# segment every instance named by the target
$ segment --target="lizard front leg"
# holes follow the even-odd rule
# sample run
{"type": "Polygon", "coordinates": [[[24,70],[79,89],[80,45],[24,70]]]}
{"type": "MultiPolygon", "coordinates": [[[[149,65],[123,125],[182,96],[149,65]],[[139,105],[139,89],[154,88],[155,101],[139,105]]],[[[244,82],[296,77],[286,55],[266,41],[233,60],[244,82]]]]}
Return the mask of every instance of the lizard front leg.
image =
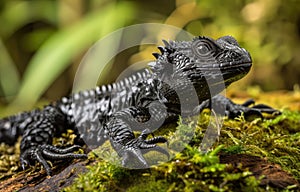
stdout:
{"type": "Polygon", "coordinates": [[[215,95],[211,100],[207,100],[203,102],[198,106],[194,109],[194,113],[200,113],[203,109],[207,108],[214,109],[216,113],[227,116],[232,119],[239,116],[243,114],[246,118],[248,118],[252,116],[263,118],[263,117],[262,113],[275,114],[280,114],[280,111],[276,110],[269,106],[264,104],[259,104],[255,105],[254,106],[255,102],[252,98],[248,100],[242,104],[238,104],[225,97],[222,95],[215,95]]]}
{"type": "Polygon", "coordinates": [[[126,167],[135,168],[146,168],[150,166],[142,155],[150,151],[157,151],[164,154],[169,157],[169,153],[165,149],[155,144],[159,143],[163,143],[167,142],[167,139],[161,136],[154,137],[148,140],[147,137],[153,131],[150,131],[148,121],[150,117],[149,111],[145,108],[137,107],[130,107],[116,113],[112,116],[106,125],[105,128],[107,131],[112,145],[122,159],[122,165],[126,167]],[[132,130],[139,130],[143,130],[140,135],[136,138],[132,130]]]}

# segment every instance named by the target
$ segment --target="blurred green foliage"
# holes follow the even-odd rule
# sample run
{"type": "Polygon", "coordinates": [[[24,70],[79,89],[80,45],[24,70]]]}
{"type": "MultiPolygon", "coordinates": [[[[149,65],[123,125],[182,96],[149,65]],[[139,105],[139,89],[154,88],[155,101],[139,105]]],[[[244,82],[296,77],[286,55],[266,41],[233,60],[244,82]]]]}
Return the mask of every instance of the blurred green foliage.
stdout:
{"type": "MultiPolygon", "coordinates": [[[[63,0],[59,1],[51,0],[33,0],[29,1],[17,0],[2,0],[0,4],[0,55],[0,103],[5,104],[12,103],[20,108],[29,107],[42,97],[48,100],[53,100],[70,93],[74,77],[78,64],[89,47],[100,38],[122,27],[140,23],[164,23],[182,28],[195,35],[205,35],[215,38],[229,34],[237,38],[240,43],[251,53],[254,61],[254,68],[248,76],[239,83],[240,87],[244,88],[248,85],[260,85],[264,90],[287,89],[293,89],[294,85],[299,84],[300,43],[299,39],[300,29],[300,8],[298,0],[225,0],[221,1],[215,0],[206,1],[202,0],[175,0],[163,1],[155,0],[149,1],[127,0],[63,0]]],[[[142,47],[125,52],[116,58],[112,70],[100,75],[105,81],[100,82],[108,83],[114,80],[123,69],[145,57],[151,58],[151,50],[142,47]]]]}

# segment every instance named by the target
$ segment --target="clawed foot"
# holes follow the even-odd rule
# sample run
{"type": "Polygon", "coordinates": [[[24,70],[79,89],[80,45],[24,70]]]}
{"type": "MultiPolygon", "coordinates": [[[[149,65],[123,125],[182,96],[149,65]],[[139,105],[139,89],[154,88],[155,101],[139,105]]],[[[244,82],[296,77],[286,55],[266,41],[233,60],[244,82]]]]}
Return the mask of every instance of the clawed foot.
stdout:
{"type": "Polygon", "coordinates": [[[25,150],[21,155],[20,159],[23,170],[29,165],[34,163],[36,161],[40,162],[42,164],[46,171],[48,175],[51,175],[52,173],[51,169],[49,165],[46,160],[59,160],[72,159],[87,158],[87,154],[78,154],[72,153],[80,148],[80,146],[76,145],[63,149],[61,149],[51,145],[43,144],[45,145],[37,146],[33,146],[30,148],[25,150]]]}
{"type": "Polygon", "coordinates": [[[246,118],[253,117],[258,117],[263,118],[262,112],[263,113],[264,113],[276,115],[280,115],[281,113],[281,112],[269,106],[264,104],[259,104],[255,105],[254,106],[255,102],[252,98],[241,104],[241,105],[230,102],[227,104],[225,114],[230,118],[232,118],[240,116],[243,113],[246,118]]]}
{"type": "Polygon", "coordinates": [[[146,168],[150,167],[149,166],[147,162],[143,156],[146,153],[150,151],[156,151],[161,153],[165,155],[169,158],[169,154],[167,150],[161,147],[156,145],[158,143],[166,143],[167,139],[161,136],[154,137],[150,139],[146,139],[150,133],[151,132],[147,129],[142,132],[140,136],[126,143],[127,144],[117,151],[122,158],[122,164],[124,167],[140,169],[146,168]]]}
{"type": "Polygon", "coordinates": [[[255,105],[255,101],[252,99],[247,100],[247,101],[242,104],[237,104],[233,102],[229,99],[221,95],[216,95],[210,100],[203,101],[200,105],[196,106],[193,111],[192,114],[193,115],[199,114],[203,109],[208,108],[212,109],[218,114],[224,115],[227,116],[232,119],[240,116],[243,114],[246,119],[250,118],[255,117],[263,118],[263,113],[266,113],[275,115],[279,115],[282,113],[281,112],[267,105],[261,104],[259,104],[255,105]]]}

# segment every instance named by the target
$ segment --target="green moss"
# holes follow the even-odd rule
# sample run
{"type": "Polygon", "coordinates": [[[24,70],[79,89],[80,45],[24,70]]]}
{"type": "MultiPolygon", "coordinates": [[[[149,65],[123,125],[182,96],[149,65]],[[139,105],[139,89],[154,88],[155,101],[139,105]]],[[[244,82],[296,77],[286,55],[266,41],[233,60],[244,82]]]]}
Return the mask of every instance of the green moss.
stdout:
{"type": "Polygon", "coordinates": [[[268,161],[280,164],[283,168],[294,176],[299,182],[300,178],[300,154],[299,147],[300,137],[299,126],[300,112],[283,111],[283,114],[273,119],[256,119],[250,122],[241,117],[233,120],[225,118],[220,133],[219,140],[215,142],[212,147],[214,150],[204,153],[200,152],[199,148],[209,121],[209,115],[208,111],[204,111],[199,117],[195,124],[193,120],[183,123],[181,118],[175,132],[164,132],[170,141],[170,146],[179,145],[185,145],[184,150],[179,153],[174,153],[173,160],[153,166],[149,169],[143,170],[129,170],[97,159],[97,163],[89,168],[89,172],[79,177],[73,185],[64,191],[76,191],[80,190],[89,191],[165,191],[244,191],[277,191],[277,189],[266,186],[259,186],[260,181],[255,178],[248,170],[241,167],[234,168],[230,165],[220,164],[218,153],[237,154],[241,153],[255,155],[266,158],[268,161]],[[195,133],[189,145],[182,141],[188,140],[191,133],[195,133]]]}
{"type": "Polygon", "coordinates": [[[117,183],[118,179],[122,178],[123,173],[125,175],[128,173],[125,171],[122,172],[122,168],[119,167],[112,164],[107,163],[103,162],[99,162],[94,165],[87,167],[91,170],[86,174],[78,177],[76,185],[71,186],[63,191],[101,191],[114,190],[118,188],[117,183]]]}
{"type": "Polygon", "coordinates": [[[182,153],[178,153],[172,161],[158,165],[146,170],[129,170],[115,165],[100,161],[93,166],[89,166],[90,172],[79,177],[74,185],[64,190],[65,191],[124,191],[124,190],[133,192],[144,191],[183,191],[181,190],[190,191],[200,190],[203,191],[223,191],[245,189],[245,191],[248,189],[258,187],[259,182],[246,170],[242,170],[230,169],[230,166],[224,164],[220,164],[217,154],[224,146],[220,145],[215,150],[205,154],[201,153],[196,149],[190,146],[188,146],[182,153]]]}
{"type": "Polygon", "coordinates": [[[6,145],[3,143],[0,144],[0,181],[5,178],[8,178],[12,176],[18,172],[19,170],[19,158],[20,152],[19,147],[20,141],[13,146],[10,146],[6,145]]]}

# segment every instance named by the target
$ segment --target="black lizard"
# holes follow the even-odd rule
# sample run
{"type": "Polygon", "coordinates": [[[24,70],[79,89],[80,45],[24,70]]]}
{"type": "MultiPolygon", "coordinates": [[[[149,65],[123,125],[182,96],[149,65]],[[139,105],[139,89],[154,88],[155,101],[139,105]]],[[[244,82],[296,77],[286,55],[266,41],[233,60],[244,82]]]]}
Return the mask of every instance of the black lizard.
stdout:
{"type": "Polygon", "coordinates": [[[157,60],[150,64],[150,68],[110,85],[102,86],[92,90],[79,92],[55,102],[43,108],[9,117],[0,120],[0,141],[12,145],[22,134],[20,163],[23,168],[38,161],[43,165],[49,175],[51,174],[51,169],[46,160],[56,160],[72,158],[85,158],[86,154],[78,154],[72,153],[80,147],[76,145],[62,150],[52,145],[53,137],[59,135],[68,129],[73,129],[88,146],[98,146],[108,139],[113,147],[122,159],[122,164],[125,166],[135,160],[141,168],[149,166],[142,154],[152,150],[155,150],[168,155],[166,150],[156,145],[167,141],[164,137],[158,136],[148,139],[148,135],[153,132],[153,126],[158,128],[164,121],[180,115],[186,116],[193,115],[208,107],[213,103],[217,106],[217,111],[231,117],[236,117],[242,113],[259,115],[263,112],[272,113],[277,111],[265,105],[248,106],[254,102],[249,101],[242,105],[235,104],[228,99],[218,94],[230,84],[240,79],[248,73],[252,65],[252,61],[249,53],[238,45],[237,41],[232,36],[225,36],[216,40],[206,37],[197,37],[190,41],[177,42],[173,41],[164,41],[165,46],[158,47],[161,53],[153,53],[157,60]],[[141,135],[136,137],[132,131],[140,131],[141,135]],[[189,101],[196,101],[196,104],[189,101]]]}

